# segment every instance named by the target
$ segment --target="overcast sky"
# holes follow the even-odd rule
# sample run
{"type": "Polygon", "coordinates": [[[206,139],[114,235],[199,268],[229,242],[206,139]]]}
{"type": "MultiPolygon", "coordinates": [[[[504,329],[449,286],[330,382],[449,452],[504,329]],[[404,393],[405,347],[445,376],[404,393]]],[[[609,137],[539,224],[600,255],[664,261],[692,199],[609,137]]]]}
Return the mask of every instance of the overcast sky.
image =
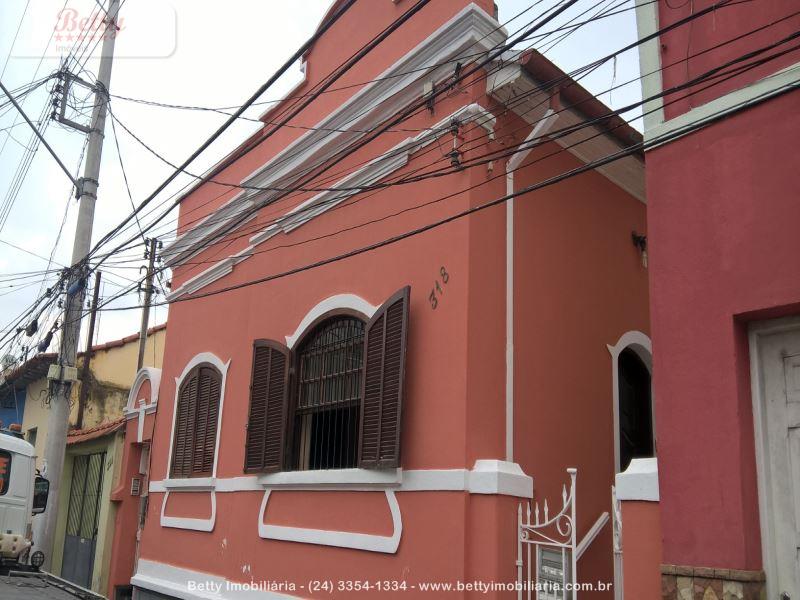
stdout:
{"type": "MultiPolygon", "coordinates": [[[[217,107],[240,105],[313,33],[331,0],[297,0],[290,2],[255,0],[122,0],[122,29],[117,40],[111,87],[111,94],[179,105],[217,107]]],[[[56,269],[69,263],[77,208],[69,181],[43,146],[33,156],[23,180],[16,179],[32,140],[32,132],[2,96],[0,100],[0,230],[0,330],[33,302],[42,287],[43,275],[8,280],[13,274],[44,271],[49,257],[55,246],[54,265],[56,269]],[[66,210],[68,214],[57,246],[56,241],[66,210]],[[3,223],[3,210],[11,208],[3,223]]],[[[16,89],[55,72],[74,44],[75,23],[94,18],[99,8],[96,0],[66,0],[67,14],[58,19],[65,0],[0,0],[0,79],[7,88],[16,89]]],[[[119,154],[109,120],[107,125],[94,230],[95,241],[132,211],[120,166],[120,154],[135,204],[142,200],[172,171],[117,126],[119,154]]],[[[217,113],[148,106],[120,99],[112,99],[112,109],[119,120],[166,159],[179,164],[226,119],[217,113]]],[[[538,45],[552,61],[568,72],[637,40],[634,12],[629,10],[583,27],[553,47],[538,45]]],[[[614,109],[640,99],[638,82],[607,94],[608,87],[638,78],[638,54],[632,50],[580,82],[614,109]]],[[[44,135],[74,175],[86,136],[50,121],[44,135]]],[[[96,340],[100,343],[138,331],[139,310],[101,312],[96,340]]],[[[257,127],[253,122],[239,121],[191,167],[196,174],[220,159],[257,127]]],[[[104,269],[101,295],[108,298],[137,276],[143,260],[127,263],[126,268],[104,269]]],[[[608,7],[615,12],[633,6],[633,0],[581,0],[562,17],[560,24],[588,10],[580,21],[608,7]]],[[[37,122],[50,99],[51,81],[24,97],[23,110],[37,122]]],[[[498,0],[500,22],[505,22],[533,4],[531,0],[498,0]]],[[[81,76],[90,81],[96,76],[99,45],[92,42],[79,61],[84,66],[81,76]]],[[[263,101],[281,97],[301,78],[297,67],[262,97],[263,101]]],[[[507,27],[513,32],[557,0],[544,0],[507,27]]],[[[166,320],[167,309],[163,306],[151,314],[151,325],[166,320]]],[[[158,233],[166,241],[174,236],[172,219],[158,233]]],[[[192,180],[185,175],[167,190],[174,192],[192,180]]],[[[137,304],[134,293],[112,306],[137,304]]],[[[266,106],[255,106],[245,114],[256,118],[266,106]]],[[[132,260],[141,255],[142,247],[124,255],[132,260]]],[[[76,89],[77,98],[88,97],[86,90],[76,89]]],[[[45,287],[55,279],[54,274],[44,281],[45,287]]]]}

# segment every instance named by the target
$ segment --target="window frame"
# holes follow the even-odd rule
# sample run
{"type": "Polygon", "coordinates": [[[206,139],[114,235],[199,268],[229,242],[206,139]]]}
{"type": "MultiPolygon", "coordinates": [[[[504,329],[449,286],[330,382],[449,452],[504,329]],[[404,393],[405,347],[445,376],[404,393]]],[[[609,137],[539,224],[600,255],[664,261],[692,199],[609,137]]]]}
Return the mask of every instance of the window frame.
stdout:
{"type": "MultiPolygon", "coordinates": [[[[364,327],[364,333],[362,339],[362,373],[364,368],[366,331],[370,318],[356,310],[347,308],[337,308],[323,314],[314,319],[296,340],[290,349],[290,354],[287,412],[284,427],[284,449],[283,472],[310,472],[332,469],[302,469],[294,467],[294,424],[300,389],[300,382],[296,369],[299,365],[299,354],[304,345],[325,323],[336,319],[353,318],[358,319],[364,327]]],[[[352,467],[338,467],[333,470],[353,468],[358,468],[358,448],[360,440],[360,429],[356,439],[356,465],[352,467]]],[[[359,390],[360,399],[358,412],[359,428],[363,406],[363,393],[359,390]]]]}
{"type": "MultiPolygon", "coordinates": [[[[340,294],[328,297],[317,304],[302,318],[294,333],[285,337],[286,344],[265,338],[254,340],[252,357],[250,409],[245,427],[250,428],[253,402],[257,396],[261,402],[261,391],[254,397],[256,349],[258,342],[270,341],[288,358],[287,374],[283,390],[284,410],[281,416],[284,425],[285,439],[279,460],[271,462],[269,468],[255,469],[252,449],[246,440],[244,447],[244,473],[260,473],[259,480],[271,480],[312,482],[342,477],[351,478],[358,472],[357,480],[369,473],[372,480],[376,473],[383,473],[378,479],[391,472],[395,474],[400,471],[402,418],[405,390],[406,363],[411,305],[411,285],[405,285],[376,307],[354,294],[340,294]],[[289,426],[296,419],[297,378],[295,373],[298,351],[322,323],[338,316],[353,317],[364,323],[363,360],[361,382],[362,386],[359,421],[358,456],[355,467],[341,468],[290,470],[289,453],[295,443],[287,439],[289,426]],[[369,437],[373,445],[365,452],[365,421],[363,417],[367,404],[371,411],[378,410],[378,423],[372,418],[369,423],[369,437]],[[368,381],[369,376],[382,378],[388,385],[381,385],[377,396],[368,381]],[[379,346],[371,346],[374,334],[378,336],[379,346]],[[383,440],[394,440],[388,447],[383,440]],[[382,417],[385,408],[386,419],[382,417]]],[[[262,428],[259,417],[255,424],[262,428]]]]}
{"type": "Polygon", "coordinates": [[[175,378],[175,394],[173,408],[173,415],[167,464],[167,482],[196,481],[205,480],[215,477],[217,472],[222,421],[223,417],[227,375],[232,360],[225,362],[211,352],[203,352],[194,356],[186,365],[181,375],[175,378]],[[220,386],[220,395],[217,413],[216,435],[213,465],[211,474],[185,476],[181,475],[173,476],[173,461],[174,449],[177,426],[177,412],[181,389],[183,384],[196,368],[204,365],[214,367],[221,377],[220,386]]]}

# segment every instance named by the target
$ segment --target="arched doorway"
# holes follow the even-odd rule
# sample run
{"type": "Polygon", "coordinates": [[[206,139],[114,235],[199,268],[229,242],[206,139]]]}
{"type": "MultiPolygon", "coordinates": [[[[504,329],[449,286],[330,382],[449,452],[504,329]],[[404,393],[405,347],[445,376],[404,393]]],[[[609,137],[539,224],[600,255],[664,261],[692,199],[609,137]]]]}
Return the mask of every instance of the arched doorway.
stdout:
{"type": "Polygon", "coordinates": [[[625,471],[633,458],[653,457],[654,453],[653,416],[651,392],[651,375],[645,364],[631,348],[626,348],[620,353],[618,361],[618,376],[619,396],[618,405],[619,449],[620,471],[625,471]]]}
{"type": "Polygon", "coordinates": [[[633,458],[653,457],[656,449],[655,434],[655,420],[651,381],[652,373],[652,353],[650,339],[644,334],[637,331],[629,331],[620,337],[616,345],[607,347],[612,357],[614,433],[614,447],[616,472],[622,472],[627,468],[633,458]]]}

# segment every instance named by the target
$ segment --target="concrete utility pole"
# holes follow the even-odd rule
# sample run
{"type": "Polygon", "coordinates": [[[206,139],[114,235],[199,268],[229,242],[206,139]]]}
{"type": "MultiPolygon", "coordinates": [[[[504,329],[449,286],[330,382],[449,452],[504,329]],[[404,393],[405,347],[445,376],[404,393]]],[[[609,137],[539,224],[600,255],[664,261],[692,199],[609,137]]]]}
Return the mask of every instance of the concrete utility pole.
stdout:
{"type": "Polygon", "coordinates": [[[142,368],[143,364],[147,335],[150,305],[153,291],[153,281],[155,270],[154,270],[156,254],[159,242],[157,238],[153,238],[149,240],[149,255],[145,256],[149,259],[144,289],[145,295],[142,313],[138,352],[137,371],[142,368]]]}
{"type": "Polygon", "coordinates": [[[82,429],[85,406],[88,399],[90,385],[90,366],[92,354],[92,349],[97,312],[99,301],[99,296],[100,282],[102,273],[99,270],[95,272],[95,278],[88,333],[82,367],[81,381],[76,422],[76,429],[82,429]]]}
{"type": "MultiPolygon", "coordinates": [[[[51,394],[49,426],[44,455],[50,487],[49,496],[40,540],[33,540],[45,554],[44,568],[49,571],[51,567],[58,514],[58,504],[69,423],[70,403],[72,385],[77,379],[76,362],[86,284],[86,270],[77,269],[71,274],[67,289],[58,364],[52,366],[49,374],[51,394]]],[[[90,249],[107,110],[108,92],[110,85],[120,0],[109,0],[104,29],[100,63],[95,92],[95,104],[92,114],[84,175],[79,181],[79,210],[74,241],[71,266],[79,265],[86,257],[90,249]]]]}

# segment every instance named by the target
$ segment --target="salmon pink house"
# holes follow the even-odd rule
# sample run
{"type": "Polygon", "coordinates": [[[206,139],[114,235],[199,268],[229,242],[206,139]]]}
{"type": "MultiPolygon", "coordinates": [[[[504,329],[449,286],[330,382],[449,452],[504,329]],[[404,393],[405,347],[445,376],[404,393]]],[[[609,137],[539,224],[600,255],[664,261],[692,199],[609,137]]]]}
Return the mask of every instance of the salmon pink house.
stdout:
{"type": "Polygon", "coordinates": [[[124,481],[134,482],[115,491],[119,507],[109,596],[145,599],[243,598],[431,596],[425,585],[453,585],[452,597],[515,597],[517,584],[578,581],[600,586],[596,597],[613,598],[614,573],[612,487],[617,473],[655,451],[650,391],[647,273],[640,240],[645,231],[643,158],[635,153],[596,166],[594,162],[640,141],[640,135],[536,51],[510,52],[505,45],[514,36],[495,19],[491,1],[434,1],[335,1],[319,28],[325,32],[304,55],[304,82],[261,117],[265,124],[182,198],[177,238],[164,255],[173,272],[169,327],[162,370],[140,370],[128,401],[124,481]],[[532,543],[547,525],[562,534],[552,546],[532,543]]]}

